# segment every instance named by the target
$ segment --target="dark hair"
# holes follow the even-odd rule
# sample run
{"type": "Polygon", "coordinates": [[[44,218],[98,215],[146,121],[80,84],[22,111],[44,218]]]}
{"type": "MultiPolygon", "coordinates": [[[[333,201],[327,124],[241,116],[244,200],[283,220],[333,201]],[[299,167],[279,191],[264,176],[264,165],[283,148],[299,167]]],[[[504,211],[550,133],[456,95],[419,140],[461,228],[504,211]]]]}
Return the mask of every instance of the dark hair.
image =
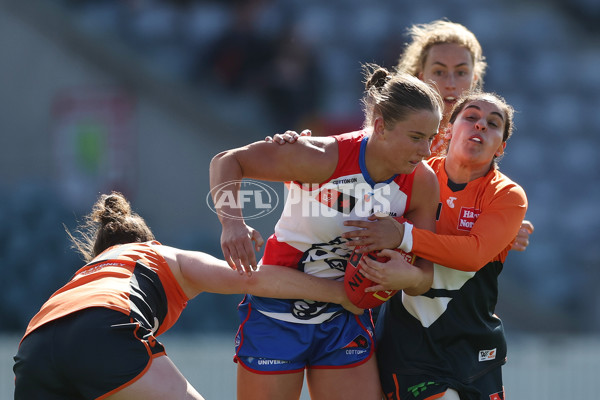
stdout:
{"type": "Polygon", "coordinates": [[[364,128],[371,126],[376,116],[382,115],[386,128],[391,129],[395,123],[407,119],[409,113],[421,110],[428,110],[438,112],[441,117],[443,111],[443,103],[439,93],[430,85],[406,73],[401,72],[391,73],[386,69],[373,64],[364,64],[363,69],[366,91],[362,101],[365,117],[364,128]]]}
{"type": "Polygon", "coordinates": [[[132,211],[129,201],[120,193],[113,192],[109,194],[102,194],[93,206],[91,213],[85,216],[85,221],[77,228],[76,232],[80,237],[75,237],[67,230],[72,243],[72,247],[78,251],[87,263],[108,248],[114,245],[154,240],[154,236],[144,219],[132,211]]]}
{"type": "Polygon", "coordinates": [[[504,114],[505,118],[505,124],[503,134],[503,142],[505,142],[509,139],[513,132],[513,128],[514,108],[508,104],[504,98],[497,94],[492,92],[484,92],[477,90],[464,93],[453,107],[449,121],[450,124],[454,123],[458,115],[465,107],[469,103],[476,101],[486,101],[491,103],[497,105],[504,114]]]}

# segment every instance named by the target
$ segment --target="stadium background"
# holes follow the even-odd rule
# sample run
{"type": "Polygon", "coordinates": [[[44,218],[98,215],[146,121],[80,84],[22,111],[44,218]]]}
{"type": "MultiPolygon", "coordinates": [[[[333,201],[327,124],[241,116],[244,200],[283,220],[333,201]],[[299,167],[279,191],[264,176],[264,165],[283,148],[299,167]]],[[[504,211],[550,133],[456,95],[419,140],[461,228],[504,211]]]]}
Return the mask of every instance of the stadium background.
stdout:
{"type": "MultiPolygon", "coordinates": [[[[527,216],[537,227],[526,253],[510,253],[502,275],[498,313],[504,320],[509,342],[509,363],[505,369],[510,398],[591,398],[600,358],[600,293],[595,290],[600,277],[600,210],[600,162],[597,156],[600,140],[600,3],[593,0],[517,1],[464,0],[388,1],[335,0],[238,1],[0,0],[0,266],[5,283],[0,295],[0,398],[10,398],[12,356],[26,323],[44,301],[80,264],[68,245],[62,224],[70,228],[87,212],[98,193],[115,188],[124,192],[164,244],[206,251],[220,257],[218,220],[206,205],[209,160],[216,152],[289,129],[311,128],[315,134],[333,134],[361,126],[359,99],[362,93],[360,63],[373,62],[390,67],[394,65],[410,25],[444,17],[464,24],[479,37],[489,64],[485,88],[502,94],[517,110],[515,135],[510,141],[500,169],[524,187],[531,203],[527,216]]],[[[232,372],[231,347],[237,323],[235,307],[241,297],[204,294],[191,302],[178,325],[163,339],[171,355],[207,398],[231,398],[233,384],[226,379],[217,385],[219,367],[232,372]]],[[[277,212],[252,223],[265,237],[270,234],[277,212]]]]}

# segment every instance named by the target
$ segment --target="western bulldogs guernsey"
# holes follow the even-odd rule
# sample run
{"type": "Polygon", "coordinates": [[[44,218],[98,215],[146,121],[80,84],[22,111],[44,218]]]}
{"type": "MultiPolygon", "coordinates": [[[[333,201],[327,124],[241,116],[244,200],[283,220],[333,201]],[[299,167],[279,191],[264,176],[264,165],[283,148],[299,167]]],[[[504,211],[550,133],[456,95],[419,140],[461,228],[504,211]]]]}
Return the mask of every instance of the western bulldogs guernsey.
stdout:
{"type": "MultiPolygon", "coordinates": [[[[293,267],[312,275],[332,279],[343,279],[346,263],[352,251],[341,237],[342,233],[356,228],[343,226],[343,221],[351,219],[365,219],[375,212],[382,212],[394,216],[402,216],[409,206],[414,175],[396,175],[386,182],[376,183],[370,178],[365,166],[365,151],[368,138],[363,131],[359,131],[336,136],[339,152],[338,165],[329,180],[321,184],[301,184],[293,181],[287,184],[289,190],[283,212],[275,228],[274,234],[268,239],[261,263],[266,264],[293,267]]],[[[340,305],[313,302],[305,300],[281,300],[252,296],[253,308],[270,317],[291,322],[316,324],[330,319],[343,309],[340,305]]]]}
{"type": "Polygon", "coordinates": [[[527,201],[524,190],[494,168],[484,176],[466,184],[456,185],[449,180],[444,168],[445,158],[435,158],[427,161],[436,173],[440,186],[441,209],[436,226],[437,235],[418,228],[413,229],[413,253],[434,262],[434,279],[431,290],[420,296],[410,296],[399,294],[383,305],[377,322],[378,360],[382,383],[386,392],[396,392],[397,375],[424,375],[432,377],[449,377],[467,385],[504,363],[506,358],[506,344],[501,320],[494,314],[498,293],[498,278],[508,251],[526,213],[527,201]]]}

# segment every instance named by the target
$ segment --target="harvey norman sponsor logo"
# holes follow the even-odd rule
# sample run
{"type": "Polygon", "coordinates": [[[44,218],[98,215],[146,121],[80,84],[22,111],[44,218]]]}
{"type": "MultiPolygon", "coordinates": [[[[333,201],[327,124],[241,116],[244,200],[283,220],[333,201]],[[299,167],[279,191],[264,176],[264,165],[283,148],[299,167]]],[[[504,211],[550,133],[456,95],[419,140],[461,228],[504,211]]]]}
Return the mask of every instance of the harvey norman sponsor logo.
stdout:
{"type": "Polygon", "coordinates": [[[461,207],[458,221],[457,230],[469,231],[471,230],[475,222],[481,213],[481,211],[477,209],[470,207],[461,207]]]}

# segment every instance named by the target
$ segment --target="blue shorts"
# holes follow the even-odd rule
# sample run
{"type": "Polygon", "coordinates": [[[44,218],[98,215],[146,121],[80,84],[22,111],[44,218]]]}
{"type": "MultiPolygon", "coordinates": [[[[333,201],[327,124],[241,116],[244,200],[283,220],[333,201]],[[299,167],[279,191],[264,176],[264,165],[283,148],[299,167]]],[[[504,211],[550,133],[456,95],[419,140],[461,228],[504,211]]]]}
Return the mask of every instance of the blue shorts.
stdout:
{"type": "Polygon", "coordinates": [[[370,359],[374,351],[373,323],[370,310],[366,310],[363,315],[358,316],[344,310],[325,322],[313,324],[288,322],[267,316],[256,310],[247,297],[239,304],[238,311],[242,322],[236,336],[236,355],[234,360],[252,372],[266,374],[291,373],[301,371],[307,368],[350,368],[360,365],[370,359]]]}
{"type": "Polygon", "coordinates": [[[14,400],[25,400],[94,399],[108,395],[132,383],[144,374],[154,358],[165,354],[164,347],[152,336],[151,332],[123,313],[105,308],[88,308],[43,325],[24,338],[14,359],[15,387],[14,400]]]}

